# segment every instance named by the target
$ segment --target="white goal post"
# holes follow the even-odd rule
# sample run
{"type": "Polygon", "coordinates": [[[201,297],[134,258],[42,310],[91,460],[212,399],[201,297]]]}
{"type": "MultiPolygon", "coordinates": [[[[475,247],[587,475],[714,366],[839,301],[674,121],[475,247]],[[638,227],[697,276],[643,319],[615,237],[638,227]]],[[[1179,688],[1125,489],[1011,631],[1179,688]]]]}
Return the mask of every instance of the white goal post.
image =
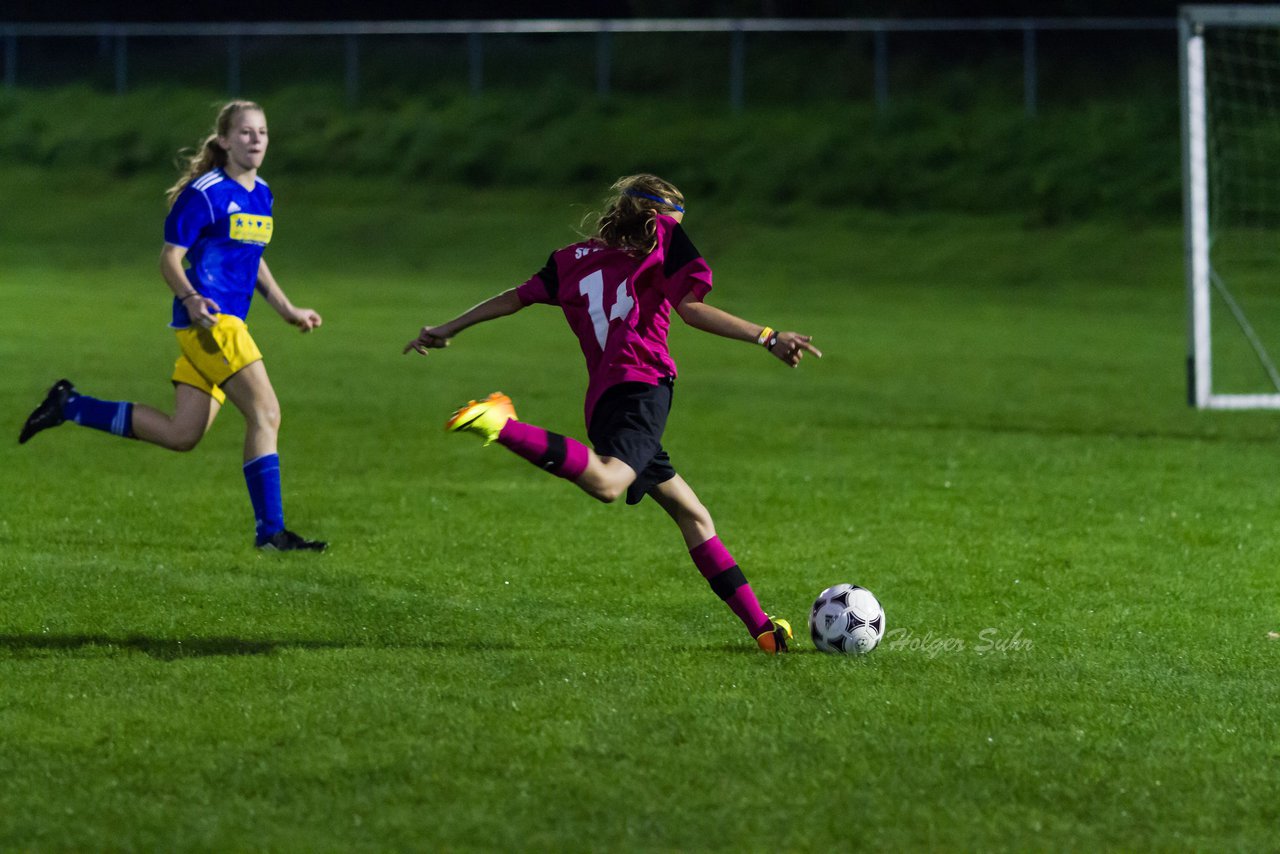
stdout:
{"type": "Polygon", "coordinates": [[[1280,375],[1270,351],[1280,352],[1280,6],[1183,5],[1179,16],[1185,242],[1188,307],[1188,399],[1193,406],[1205,409],[1280,409],[1280,375]]]}

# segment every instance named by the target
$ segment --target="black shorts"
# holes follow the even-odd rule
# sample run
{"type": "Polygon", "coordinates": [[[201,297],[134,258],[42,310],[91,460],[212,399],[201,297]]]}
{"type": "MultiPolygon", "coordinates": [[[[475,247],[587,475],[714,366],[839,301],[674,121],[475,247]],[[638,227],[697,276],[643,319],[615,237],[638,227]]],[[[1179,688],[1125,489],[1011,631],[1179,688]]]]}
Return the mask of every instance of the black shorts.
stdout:
{"type": "Polygon", "coordinates": [[[674,477],[676,473],[667,454],[660,444],[672,401],[674,381],[668,378],[656,386],[638,382],[621,383],[608,389],[595,405],[588,430],[588,436],[597,455],[620,459],[637,472],[637,478],[627,489],[626,504],[638,504],[652,488],[674,477]]]}

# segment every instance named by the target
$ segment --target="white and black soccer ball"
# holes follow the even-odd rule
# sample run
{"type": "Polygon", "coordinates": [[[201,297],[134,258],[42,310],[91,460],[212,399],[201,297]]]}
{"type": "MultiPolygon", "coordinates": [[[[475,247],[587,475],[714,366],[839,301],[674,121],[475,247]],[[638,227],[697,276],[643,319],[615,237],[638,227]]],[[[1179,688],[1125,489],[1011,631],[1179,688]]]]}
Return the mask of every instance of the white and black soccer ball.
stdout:
{"type": "Polygon", "coordinates": [[[869,652],[875,648],[883,636],[885,628],[885,614],[877,598],[868,589],[850,584],[838,584],[823,591],[816,599],[810,613],[809,624],[812,641],[820,651],[832,653],[861,654],[869,652]]]}

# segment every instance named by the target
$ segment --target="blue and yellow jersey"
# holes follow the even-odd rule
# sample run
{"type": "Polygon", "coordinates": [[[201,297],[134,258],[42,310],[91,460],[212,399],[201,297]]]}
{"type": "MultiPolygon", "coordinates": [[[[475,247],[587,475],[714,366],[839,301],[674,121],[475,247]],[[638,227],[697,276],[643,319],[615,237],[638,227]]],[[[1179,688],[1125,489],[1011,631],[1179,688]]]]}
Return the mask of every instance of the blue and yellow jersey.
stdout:
{"type": "MultiPolygon", "coordinates": [[[[255,290],[261,258],[273,232],[273,196],[267,184],[259,178],[250,192],[218,168],[200,176],[187,185],[175,201],[165,221],[164,238],[166,243],[187,248],[187,280],[200,294],[217,302],[222,313],[245,319],[255,290]]],[[[171,327],[184,328],[190,326],[189,314],[175,296],[171,327]]]]}

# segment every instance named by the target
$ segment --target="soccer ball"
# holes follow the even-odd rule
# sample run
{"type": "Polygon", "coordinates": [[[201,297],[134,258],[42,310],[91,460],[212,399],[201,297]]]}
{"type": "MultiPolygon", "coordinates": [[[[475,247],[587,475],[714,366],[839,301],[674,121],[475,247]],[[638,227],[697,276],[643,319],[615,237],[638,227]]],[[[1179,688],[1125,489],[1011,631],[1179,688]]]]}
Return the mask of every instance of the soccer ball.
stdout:
{"type": "Polygon", "coordinates": [[[811,638],[820,651],[832,653],[859,654],[870,652],[879,642],[884,634],[885,618],[883,609],[876,597],[867,589],[852,584],[838,584],[823,591],[814,602],[809,619],[811,638]]]}

